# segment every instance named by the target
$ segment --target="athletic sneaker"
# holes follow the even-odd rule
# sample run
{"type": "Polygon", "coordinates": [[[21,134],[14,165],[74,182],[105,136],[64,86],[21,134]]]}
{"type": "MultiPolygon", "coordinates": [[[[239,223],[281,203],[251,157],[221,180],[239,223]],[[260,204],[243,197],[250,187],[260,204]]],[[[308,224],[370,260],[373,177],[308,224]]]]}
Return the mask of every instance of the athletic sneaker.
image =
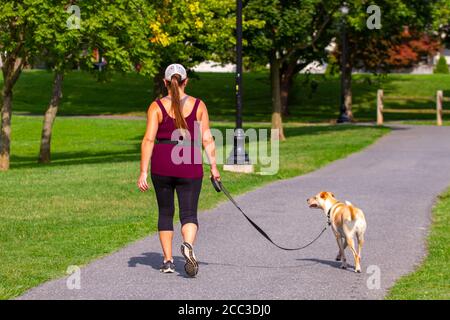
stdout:
{"type": "Polygon", "coordinates": [[[173,262],[173,261],[168,260],[170,261],[163,262],[162,266],[160,267],[160,271],[163,273],[174,273],[175,271],[175,266],[173,262]]]}
{"type": "Polygon", "coordinates": [[[184,267],[186,272],[188,276],[193,277],[195,277],[198,272],[199,267],[193,249],[192,245],[186,242],[184,242],[181,246],[181,252],[185,258],[186,262],[184,267]]]}

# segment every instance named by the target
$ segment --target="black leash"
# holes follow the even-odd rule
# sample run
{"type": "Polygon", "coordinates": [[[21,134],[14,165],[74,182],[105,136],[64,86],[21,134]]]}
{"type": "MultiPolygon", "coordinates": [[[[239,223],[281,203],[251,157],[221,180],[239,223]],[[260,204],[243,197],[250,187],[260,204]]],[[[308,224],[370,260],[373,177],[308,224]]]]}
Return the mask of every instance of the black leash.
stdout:
{"type": "Polygon", "coordinates": [[[328,211],[327,216],[328,219],[327,224],[317,237],[307,244],[301,247],[295,248],[286,248],[279,245],[274,242],[265,231],[261,229],[258,225],[249,218],[239,206],[230,194],[226,188],[225,188],[220,180],[216,180],[211,176],[211,181],[215,190],[218,192],[224,191],[223,192],[227,197],[257,231],[270,242],[274,245],[280,249],[287,251],[295,251],[304,249],[308,247],[318,240],[326,230],[331,224],[330,217],[330,213],[331,209],[328,211]]]}

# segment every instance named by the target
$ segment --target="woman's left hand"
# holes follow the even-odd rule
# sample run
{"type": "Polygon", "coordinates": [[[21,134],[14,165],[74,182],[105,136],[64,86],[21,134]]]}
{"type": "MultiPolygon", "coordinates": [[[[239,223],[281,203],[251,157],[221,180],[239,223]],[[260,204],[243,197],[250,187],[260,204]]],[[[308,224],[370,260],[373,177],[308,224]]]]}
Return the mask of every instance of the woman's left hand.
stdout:
{"type": "Polygon", "coordinates": [[[144,173],[141,173],[137,183],[137,185],[141,192],[143,192],[147,191],[149,187],[148,188],[147,177],[147,173],[143,172],[144,173]]]}

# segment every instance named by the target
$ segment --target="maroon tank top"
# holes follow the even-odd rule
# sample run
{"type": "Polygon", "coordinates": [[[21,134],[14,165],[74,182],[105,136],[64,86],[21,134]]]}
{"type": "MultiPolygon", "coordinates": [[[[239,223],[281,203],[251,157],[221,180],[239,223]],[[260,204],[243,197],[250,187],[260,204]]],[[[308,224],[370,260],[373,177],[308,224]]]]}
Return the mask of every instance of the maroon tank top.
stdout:
{"type": "MultiPolygon", "coordinates": [[[[196,99],[192,112],[185,118],[188,128],[189,134],[185,139],[190,140],[189,145],[178,145],[162,143],[161,144],[155,143],[151,159],[151,173],[156,175],[177,177],[186,178],[203,178],[202,153],[201,140],[199,136],[201,131],[199,124],[196,119],[196,115],[200,100],[196,99]]],[[[172,135],[176,129],[175,123],[175,119],[169,116],[160,99],[156,101],[162,112],[163,116],[163,120],[159,125],[156,137],[157,140],[165,139],[178,141],[180,134],[172,135]]]]}

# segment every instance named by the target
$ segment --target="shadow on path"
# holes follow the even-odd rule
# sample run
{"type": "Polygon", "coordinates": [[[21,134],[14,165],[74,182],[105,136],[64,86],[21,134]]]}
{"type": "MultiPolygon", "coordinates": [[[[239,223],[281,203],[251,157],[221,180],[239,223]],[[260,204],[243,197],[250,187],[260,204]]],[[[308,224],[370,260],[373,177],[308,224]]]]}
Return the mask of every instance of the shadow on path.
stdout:
{"type": "MultiPolygon", "coordinates": [[[[143,253],[139,256],[131,257],[128,262],[128,267],[135,267],[139,264],[142,265],[146,265],[151,267],[156,270],[159,270],[162,264],[164,258],[162,254],[161,253],[151,252],[145,252],[147,253],[143,253]]],[[[174,263],[178,268],[180,265],[184,265],[185,261],[183,257],[178,256],[174,256],[173,259],[174,259],[174,263]]]]}
{"type": "MultiPolygon", "coordinates": [[[[154,269],[159,271],[162,264],[164,258],[161,253],[151,252],[142,253],[140,256],[131,257],[128,262],[128,267],[135,268],[138,264],[152,267],[154,269]]],[[[174,263],[176,267],[176,271],[180,277],[187,278],[191,278],[184,273],[184,271],[179,272],[179,270],[184,270],[185,261],[184,257],[177,256],[173,256],[174,263]]],[[[199,265],[208,265],[208,263],[202,262],[199,261],[199,265]]]]}
{"type": "MultiPolygon", "coordinates": [[[[330,260],[326,260],[314,258],[305,258],[301,259],[297,259],[297,261],[307,261],[314,262],[317,264],[321,264],[325,265],[330,266],[337,269],[341,269],[341,263],[340,261],[330,260]]],[[[344,270],[354,272],[354,266],[349,263],[348,258],[347,261],[348,267],[344,270]]]]}
{"type": "MultiPolygon", "coordinates": [[[[310,263],[306,263],[298,265],[279,265],[275,266],[265,265],[241,265],[229,263],[211,262],[199,261],[200,266],[204,265],[217,266],[231,267],[236,268],[251,268],[274,269],[299,268],[308,267],[319,264],[320,262],[313,259],[296,259],[299,260],[304,260],[310,263]]],[[[134,268],[139,264],[149,266],[156,270],[159,270],[163,260],[163,256],[161,253],[151,252],[145,252],[139,256],[131,257],[128,262],[128,267],[134,268]]],[[[178,256],[173,256],[174,262],[178,270],[182,265],[183,267],[185,262],[184,257],[178,256]]]]}

